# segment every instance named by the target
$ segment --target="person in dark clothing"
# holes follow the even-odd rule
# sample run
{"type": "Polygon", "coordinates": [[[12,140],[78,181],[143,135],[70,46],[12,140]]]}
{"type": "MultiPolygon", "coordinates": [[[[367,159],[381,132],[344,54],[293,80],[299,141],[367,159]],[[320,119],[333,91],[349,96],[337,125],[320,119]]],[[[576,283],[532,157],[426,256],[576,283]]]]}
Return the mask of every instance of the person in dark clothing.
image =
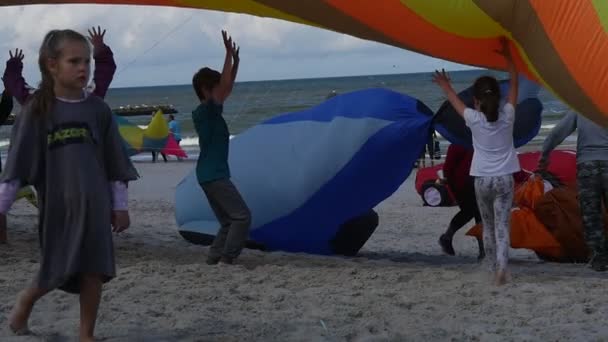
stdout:
{"type": "MultiPolygon", "coordinates": [[[[2,94],[0,102],[0,126],[4,125],[10,114],[13,108],[13,101],[12,97],[9,92],[5,89],[2,94]]],[[[0,216],[0,244],[8,243],[7,242],[6,216],[0,216]]],[[[2,169],[2,162],[0,158],[0,172],[2,169]]]]}
{"type": "MultiPolygon", "coordinates": [[[[13,100],[12,96],[9,91],[5,88],[5,89],[2,93],[2,95],[0,101],[0,126],[5,124],[12,111],[13,107],[13,100]]],[[[2,162],[0,158],[0,171],[2,171],[2,162]]]]}
{"type": "MultiPolygon", "coordinates": [[[[443,168],[444,176],[460,210],[452,219],[445,233],[440,236],[439,243],[445,254],[456,255],[452,244],[453,237],[455,233],[471,220],[474,218],[476,223],[481,223],[481,218],[476,200],[473,177],[469,175],[473,154],[473,149],[454,144],[451,144],[448,148],[445,162],[443,168]]],[[[483,258],[484,254],[482,241],[478,240],[479,248],[479,259],[483,258]]]]}

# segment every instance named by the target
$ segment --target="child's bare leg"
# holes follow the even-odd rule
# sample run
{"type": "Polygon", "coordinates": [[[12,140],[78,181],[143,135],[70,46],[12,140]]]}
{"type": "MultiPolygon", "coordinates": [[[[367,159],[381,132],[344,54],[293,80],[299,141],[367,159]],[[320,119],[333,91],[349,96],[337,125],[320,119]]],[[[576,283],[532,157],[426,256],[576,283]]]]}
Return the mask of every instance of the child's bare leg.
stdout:
{"type": "Polygon", "coordinates": [[[94,341],[94,332],[98,309],[100,301],[102,288],[102,283],[101,276],[96,274],[86,274],[82,276],[80,299],[80,341],[94,341]]]}
{"type": "Polygon", "coordinates": [[[14,334],[23,334],[27,332],[28,328],[28,321],[34,305],[36,301],[50,291],[38,288],[27,288],[19,293],[15,304],[9,317],[9,327],[14,334]]]}

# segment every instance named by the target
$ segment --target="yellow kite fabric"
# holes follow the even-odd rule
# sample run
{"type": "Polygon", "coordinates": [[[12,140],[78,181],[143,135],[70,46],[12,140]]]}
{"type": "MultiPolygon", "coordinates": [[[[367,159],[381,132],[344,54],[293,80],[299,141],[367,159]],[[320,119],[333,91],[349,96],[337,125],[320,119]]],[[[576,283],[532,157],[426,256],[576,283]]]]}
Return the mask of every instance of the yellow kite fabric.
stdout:
{"type": "Polygon", "coordinates": [[[608,0],[602,0],[256,0],[92,0],[49,0],[0,0],[0,5],[14,5],[54,3],[91,3],[145,5],[188,7],[249,14],[280,19],[319,27],[399,47],[435,57],[460,63],[494,69],[506,69],[505,61],[494,52],[499,46],[499,36],[508,36],[518,51],[516,62],[518,69],[551,90],[565,102],[582,114],[602,125],[608,127],[608,59],[608,0]]]}

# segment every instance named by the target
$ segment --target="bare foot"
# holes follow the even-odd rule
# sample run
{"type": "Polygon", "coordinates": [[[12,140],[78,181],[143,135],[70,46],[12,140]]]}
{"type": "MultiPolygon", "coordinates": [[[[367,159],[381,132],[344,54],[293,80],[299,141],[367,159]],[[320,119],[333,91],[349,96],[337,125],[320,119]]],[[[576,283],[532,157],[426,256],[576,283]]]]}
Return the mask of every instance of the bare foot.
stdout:
{"type": "Polygon", "coordinates": [[[507,273],[504,271],[497,271],[496,274],[495,281],[495,285],[497,286],[501,286],[506,284],[507,282],[507,273]]]}
{"type": "Polygon", "coordinates": [[[96,341],[94,337],[92,336],[80,336],[80,342],[94,342],[96,341]]]}
{"type": "Polygon", "coordinates": [[[29,334],[28,323],[29,317],[32,311],[33,303],[26,298],[25,291],[19,293],[18,297],[9,317],[9,327],[12,332],[16,335],[24,335],[29,334]]]}

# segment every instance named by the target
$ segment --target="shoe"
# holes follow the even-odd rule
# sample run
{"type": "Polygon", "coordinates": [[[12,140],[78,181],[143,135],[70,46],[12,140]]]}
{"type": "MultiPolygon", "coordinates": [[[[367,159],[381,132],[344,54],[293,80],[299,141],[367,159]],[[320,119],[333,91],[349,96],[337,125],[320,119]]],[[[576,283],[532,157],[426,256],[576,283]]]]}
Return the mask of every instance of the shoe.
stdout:
{"type": "Polygon", "coordinates": [[[221,263],[230,265],[234,264],[234,258],[223,256],[222,256],[219,261],[221,263]]]}
{"type": "Polygon", "coordinates": [[[221,258],[219,257],[215,257],[209,256],[207,259],[206,263],[209,265],[215,265],[219,263],[221,258]]]}
{"type": "Polygon", "coordinates": [[[446,234],[442,234],[439,239],[439,243],[444,253],[452,256],[456,255],[452,245],[452,239],[449,238],[446,234]]]}
{"type": "Polygon", "coordinates": [[[599,272],[603,272],[608,270],[608,257],[605,256],[595,255],[590,262],[590,267],[595,271],[599,272]]]}

